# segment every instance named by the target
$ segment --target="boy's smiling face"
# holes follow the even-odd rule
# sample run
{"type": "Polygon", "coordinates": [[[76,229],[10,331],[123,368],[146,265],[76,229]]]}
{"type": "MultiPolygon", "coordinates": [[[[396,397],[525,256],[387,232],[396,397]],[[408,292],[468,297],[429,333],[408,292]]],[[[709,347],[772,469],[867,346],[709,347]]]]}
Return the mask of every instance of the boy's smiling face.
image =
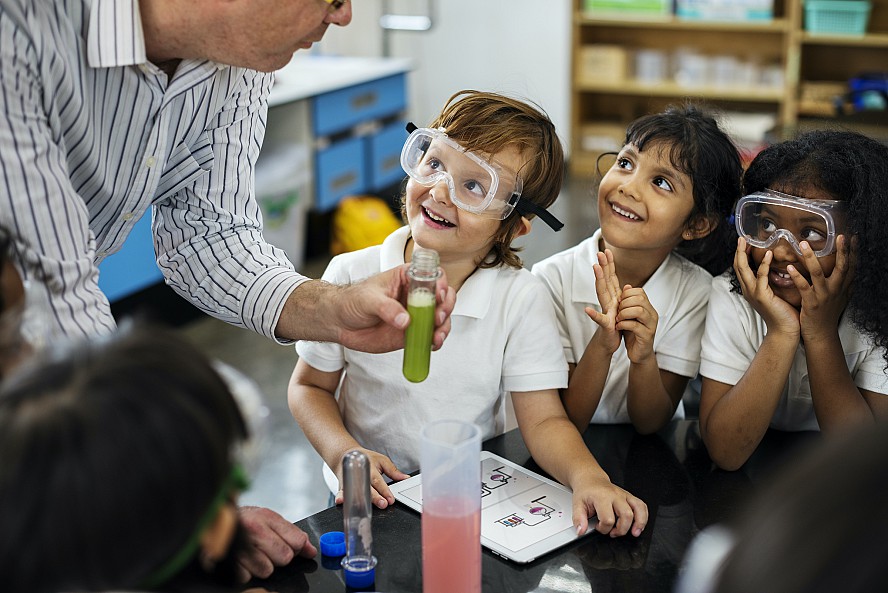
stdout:
{"type": "MultiPolygon", "coordinates": [[[[476,265],[485,259],[493,244],[494,236],[504,221],[475,214],[459,208],[452,202],[447,182],[443,180],[431,187],[423,186],[411,178],[407,183],[405,200],[407,217],[413,239],[420,246],[438,251],[442,263],[469,263],[476,265]]],[[[494,155],[495,159],[508,170],[514,173],[521,169],[524,159],[516,148],[510,147],[494,155]]]]}

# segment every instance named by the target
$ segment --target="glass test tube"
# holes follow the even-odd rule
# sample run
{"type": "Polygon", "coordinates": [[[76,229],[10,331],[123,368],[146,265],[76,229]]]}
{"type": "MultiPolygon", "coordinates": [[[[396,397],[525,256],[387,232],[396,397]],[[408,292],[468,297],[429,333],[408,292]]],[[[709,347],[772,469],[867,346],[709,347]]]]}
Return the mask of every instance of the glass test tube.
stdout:
{"type": "Polygon", "coordinates": [[[409,284],[407,302],[411,322],[405,332],[405,342],[403,362],[403,373],[405,378],[412,382],[421,382],[428,377],[433,334],[435,325],[434,318],[436,301],[435,294],[436,282],[440,274],[438,253],[434,250],[415,247],[413,252],[411,265],[408,271],[409,284]]]}
{"type": "Polygon", "coordinates": [[[374,572],[377,560],[372,554],[372,533],[371,529],[372,513],[370,486],[369,458],[361,451],[351,451],[343,456],[343,481],[344,499],[343,510],[346,541],[346,555],[342,560],[341,565],[345,572],[346,584],[358,588],[368,586],[374,582],[374,572]]]}

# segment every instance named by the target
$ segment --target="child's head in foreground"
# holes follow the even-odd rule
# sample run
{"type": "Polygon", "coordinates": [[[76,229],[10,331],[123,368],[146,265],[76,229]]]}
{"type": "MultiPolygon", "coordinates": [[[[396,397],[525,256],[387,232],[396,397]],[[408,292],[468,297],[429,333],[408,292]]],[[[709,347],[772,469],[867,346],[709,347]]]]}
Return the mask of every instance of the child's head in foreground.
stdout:
{"type": "Polygon", "coordinates": [[[661,243],[665,249],[673,249],[713,274],[720,274],[731,264],[733,232],[728,223],[733,204],[740,197],[741,161],[735,145],[712,116],[696,105],[669,106],[662,112],[641,117],[628,126],[623,148],[603,175],[598,188],[599,219],[605,240],[612,243],[620,240],[619,234],[626,234],[626,241],[647,242],[649,246],[661,243]]]}
{"type": "Polygon", "coordinates": [[[564,158],[561,143],[548,116],[533,104],[494,93],[466,90],[454,94],[428,128],[413,130],[402,155],[402,164],[410,177],[402,201],[402,212],[410,225],[412,238],[420,246],[437,250],[443,262],[458,247],[460,257],[472,257],[481,268],[505,265],[520,268],[522,264],[511,241],[529,231],[529,219],[537,215],[556,230],[561,226],[545,209],[552,205],[560,192],[564,173],[564,158]]]}
{"type": "Polygon", "coordinates": [[[0,390],[0,516],[4,536],[0,540],[0,589],[9,593],[78,590],[119,590],[152,589],[174,583],[235,583],[234,542],[240,542],[235,500],[245,483],[235,453],[246,436],[245,425],[229,388],[199,351],[182,340],[159,330],[122,332],[102,340],[74,344],[33,358],[10,375],[0,390]]]}

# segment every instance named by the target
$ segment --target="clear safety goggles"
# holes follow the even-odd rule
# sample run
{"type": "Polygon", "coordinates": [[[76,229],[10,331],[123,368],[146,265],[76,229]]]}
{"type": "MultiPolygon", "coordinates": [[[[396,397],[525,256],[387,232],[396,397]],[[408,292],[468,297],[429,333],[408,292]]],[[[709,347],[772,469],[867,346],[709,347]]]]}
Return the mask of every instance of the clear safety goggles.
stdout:
{"type": "Polygon", "coordinates": [[[735,223],[738,234],[746,239],[749,245],[759,248],[769,248],[782,238],[793,247],[797,254],[801,256],[800,241],[807,241],[818,258],[834,253],[836,236],[845,231],[845,202],[832,200],[812,200],[798,197],[767,189],[746,196],[740,199],[735,208],[735,223]]]}
{"type": "Polygon", "coordinates": [[[522,215],[537,215],[556,232],[564,225],[546,210],[527,199],[520,199],[523,187],[521,178],[495,161],[467,150],[446,135],[445,131],[417,127],[410,122],[406,127],[410,133],[401,152],[401,166],[411,179],[424,186],[431,187],[443,181],[447,185],[451,201],[459,208],[481,216],[503,220],[516,210],[522,215]]]}

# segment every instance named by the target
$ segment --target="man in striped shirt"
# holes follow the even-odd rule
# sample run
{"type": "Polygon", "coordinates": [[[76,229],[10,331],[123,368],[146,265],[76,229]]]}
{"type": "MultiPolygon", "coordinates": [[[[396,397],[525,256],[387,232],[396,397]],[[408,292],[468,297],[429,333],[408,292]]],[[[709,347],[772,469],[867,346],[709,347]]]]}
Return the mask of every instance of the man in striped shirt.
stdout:
{"type": "MultiPolygon", "coordinates": [[[[106,298],[99,289],[97,263],[120,248],[133,226],[150,207],[157,262],[168,284],[203,311],[284,343],[299,339],[339,342],[353,349],[379,352],[400,348],[409,318],[399,299],[407,279],[403,267],[348,287],[337,287],[299,275],[282,251],[263,241],[260,212],[253,190],[254,165],[265,133],[268,94],[273,82],[272,71],[287,64],[295,51],[320,40],[329,24],[346,25],[351,19],[351,4],[335,0],[0,0],[0,222],[15,233],[25,268],[39,271],[32,296],[50,315],[43,323],[58,335],[100,335],[116,327],[106,298]]],[[[262,508],[246,526],[257,542],[257,554],[244,564],[255,575],[264,576],[298,552],[315,553],[304,534],[278,515],[262,508]]],[[[456,294],[441,281],[435,346],[439,348],[446,336],[456,294]]]]}

